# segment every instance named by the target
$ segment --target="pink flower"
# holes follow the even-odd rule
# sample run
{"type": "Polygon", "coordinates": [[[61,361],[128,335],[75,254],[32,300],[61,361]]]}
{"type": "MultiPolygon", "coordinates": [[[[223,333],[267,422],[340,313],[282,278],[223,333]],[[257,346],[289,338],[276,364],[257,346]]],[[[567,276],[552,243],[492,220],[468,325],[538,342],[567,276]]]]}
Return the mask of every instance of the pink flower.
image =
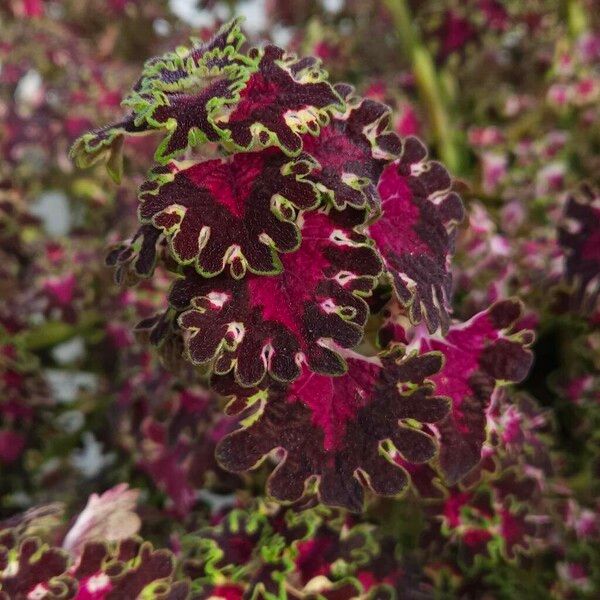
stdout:
{"type": "Polygon", "coordinates": [[[581,106],[595,101],[598,97],[600,93],[600,83],[594,79],[589,77],[581,80],[574,85],[572,92],[574,104],[581,106]]]}

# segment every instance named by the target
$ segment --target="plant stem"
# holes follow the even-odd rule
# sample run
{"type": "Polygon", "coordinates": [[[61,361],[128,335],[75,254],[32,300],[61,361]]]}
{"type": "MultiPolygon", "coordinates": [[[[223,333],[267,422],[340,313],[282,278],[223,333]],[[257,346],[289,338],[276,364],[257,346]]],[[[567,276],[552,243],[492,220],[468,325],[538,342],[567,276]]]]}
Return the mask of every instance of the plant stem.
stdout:
{"type": "Polygon", "coordinates": [[[433,59],[414,27],[406,0],[385,0],[386,5],[392,16],[398,36],[411,65],[418,91],[431,119],[431,125],[435,144],[439,155],[448,168],[455,174],[459,172],[461,165],[461,155],[457,147],[454,134],[451,130],[447,111],[443,101],[443,93],[433,59]]]}
{"type": "Polygon", "coordinates": [[[585,11],[578,0],[566,0],[566,13],[570,36],[575,39],[581,35],[587,28],[587,22],[588,20],[585,11]]]}

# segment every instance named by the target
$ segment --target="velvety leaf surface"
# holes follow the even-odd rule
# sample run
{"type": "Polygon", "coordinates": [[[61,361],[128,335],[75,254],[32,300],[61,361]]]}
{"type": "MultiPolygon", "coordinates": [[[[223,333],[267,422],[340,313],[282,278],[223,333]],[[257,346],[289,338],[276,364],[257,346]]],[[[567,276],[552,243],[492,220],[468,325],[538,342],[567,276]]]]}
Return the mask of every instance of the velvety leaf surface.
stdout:
{"type": "Polygon", "coordinates": [[[247,386],[258,384],[267,372],[279,381],[289,381],[299,377],[302,362],[314,371],[331,374],[342,373],[346,366],[334,346],[351,347],[360,342],[368,312],[367,305],[361,297],[369,294],[380,271],[380,264],[376,254],[363,237],[353,231],[363,213],[305,212],[300,217],[302,244],[297,251],[282,255],[283,271],[278,275],[269,277],[249,275],[243,280],[236,280],[224,274],[210,279],[203,279],[189,271],[174,285],[170,298],[171,306],[184,313],[178,318],[185,337],[189,357],[194,364],[203,364],[216,359],[215,370],[223,374],[233,368],[238,381],[247,386]]]}
{"type": "Polygon", "coordinates": [[[398,452],[410,462],[421,463],[434,458],[437,444],[428,435],[405,423],[408,419],[421,423],[430,423],[440,420],[447,414],[448,406],[446,399],[432,396],[432,386],[424,381],[441,367],[441,357],[437,354],[403,356],[398,348],[378,359],[366,359],[357,355],[348,359],[348,371],[344,376],[333,378],[306,372],[288,388],[273,382],[266,389],[252,390],[237,387],[230,376],[216,381],[216,386],[221,393],[237,396],[229,408],[236,412],[247,406],[240,430],[224,438],[217,448],[217,458],[225,468],[237,472],[255,468],[272,450],[281,449],[285,455],[269,479],[268,490],[275,499],[291,501],[301,498],[305,492],[308,478],[317,478],[319,498],[325,504],[361,511],[363,502],[363,488],[369,486],[377,495],[394,496],[403,491],[408,483],[407,473],[392,462],[389,452],[398,452]],[[389,442],[394,445],[385,454],[381,449],[389,442]]]}
{"type": "Polygon", "coordinates": [[[73,593],[77,586],[65,573],[67,568],[68,557],[66,553],[57,548],[51,548],[44,544],[37,538],[28,538],[18,543],[13,538],[14,548],[7,547],[5,537],[0,543],[0,599],[5,600],[11,600],[21,598],[30,598],[42,592],[46,592],[46,597],[54,599],[73,597],[73,593]]]}
{"type": "Polygon", "coordinates": [[[377,183],[386,162],[398,156],[401,150],[401,142],[395,133],[388,131],[391,114],[389,107],[375,100],[355,98],[352,87],[345,85],[336,85],[335,89],[343,96],[347,104],[346,112],[342,115],[335,115],[327,126],[323,127],[318,136],[308,135],[303,136],[303,149],[319,162],[319,167],[313,170],[309,178],[335,207],[340,210],[348,206],[360,208],[368,207],[376,212],[379,208],[380,202],[377,190],[377,183]]]}
{"type": "Polygon", "coordinates": [[[240,93],[239,102],[224,105],[216,119],[215,125],[227,136],[228,142],[238,149],[246,150],[275,145],[290,155],[298,155],[302,149],[302,134],[309,132],[313,135],[318,135],[320,127],[327,124],[333,109],[343,110],[343,101],[327,81],[327,75],[315,58],[299,58],[273,45],[269,45],[262,49],[253,48],[249,53],[250,60],[256,61],[250,77],[240,93]]]}
{"type": "Polygon", "coordinates": [[[190,146],[209,141],[217,141],[221,138],[211,121],[211,115],[224,104],[236,102],[240,90],[248,76],[246,67],[252,62],[237,53],[244,40],[239,28],[239,22],[235,20],[223,26],[206,44],[196,41],[191,49],[179,48],[175,51],[147,61],[142,75],[123,102],[131,111],[121,122],[90,132],[78,139],[72,149],[72,155],[80,166],[85,167],[97,162],[108,153],[108,167],[114,178],[119,180],[121,168],[121,152],[124,136],[132,134],[145,134],[158,130],[167,131],[166,136],[156,150],[155,157],[161,165],[190,146]]]}
{"type": "Polygon", "coordinates": [[[432,376],[437,394],[452,398],[452,411],[445,419],[435,425],[440,437],[440,466],[448,482],[453,483],[465,476],[480,461],[482,445],[486,438],[486,412],[490,405],[492,395],[497,386],[523,380],[529,371],[533,358],[527,347],[533,340],[532,332],[520,329],[513,324],[521,317],[522,307],[517,300],[505,300],[478,314],[465,323],[452,325],[445,338],[422,336],[417,342],[421,351],[438,351],[445,356],[444,366],[439,373],[432,376]]]}
{"type": "Polygon", "coordinates": [[[229,158],[203,161],[181,169],[174,163],[167,167],[158,167],[153,170],[151,177],[141,188],[139,213],[142,221],[162,231],[168,237],[173,257],[181,264],[193,264],[197,271],[205,277],[211,277],[221,272],[229,265],[232,275],[237,278],[243,276],[248,268],[252,273],[271,274],[281,271],[281,263],[277,253],[294,251],[300,243],[298,228],[294,222],[296,209],[309,209],[315,206],[318,200],[316,192],[311,184],[303,180],[312,165],[304,159],[292,161],[274,148],[255,153],[237,154],[229,158]]]}
{"type": "Polygon", "coordinates": [[[114,268],[115,280],[118,284],[129,283],[136,283],[141,278],[147,278],[153,275],[157,260],[158,245],[162,238],[162,231],[151,224],[141,226],[132,238],[111,249],[105,260],[107,265],[114,268]]]}
{"type": "Polygon", "coordinates": [[[410,137],[405,140],[401,158],[386,167],[379,181],[378,190],[382,204],[381,218],[368,227],[368,233],[375,241],[377,249],[381,255],[399,301],[409,308],[410,319],[415,323],[425,319],[430,333],[439,328],[446,330],[449,324],[449,300],[451,289],[451,274],[449,268],[449,261],[454,249],[455,224],[462,219],[463,212],[460,198],[450,190],[451,180],[445,168],[439,163],[427,160],[427,150],[417,138],[410,137]]]}
{"type": "Polygon", "coordinates": [[[21,540],[0,531],[0,599],[5,600],[16,600],[32,598],[46,598],[50,600],[119,600],[125,598],[148,598],[154,600],[186,600],[189,596],[189,585],[187,581],[174,581],[174,557],[169,550],[154,550],[151,544],[128,538],[114,545],[103,542],[89,542],[84,547],[76,564],[66,551],[41,542],[38,538],[28,537],[21,540]]]}

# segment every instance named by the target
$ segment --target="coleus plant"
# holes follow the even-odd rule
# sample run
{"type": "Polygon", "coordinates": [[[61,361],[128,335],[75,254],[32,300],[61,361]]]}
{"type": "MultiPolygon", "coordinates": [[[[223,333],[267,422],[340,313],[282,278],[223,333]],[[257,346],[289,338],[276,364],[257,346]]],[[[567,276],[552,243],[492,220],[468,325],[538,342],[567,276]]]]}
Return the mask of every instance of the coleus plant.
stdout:
{"type": "Polygon", "coordinates": [[[454,483],[477,464],[486,435],[486,414],[496,385],[523,379],[529,368],[531,335],[514,324],[522,312],[518,301],[504,301],[463,324],[452,323],[450,263],[463,206],[443,165],[429,159],[425,146],[416,138],[400,139],[391,129],[391,111],[385,104],[358,96],[349,84],[332,85],[318,59],[298,57],[272,45],[247,49],[238,21],[231,21],[211,39],[148,61],[138,82],[122,104],[129,110],[121,121],[83,135],[73,146],[72,157],[83,167],[103,159],[116,180],[121,176],[121,153],[127,136],[161,135],[153,167],[139,191],[139,229],[132,238],[112,250],[107,261],[117,267],[117,280],[127,282],[152,276],[158,265],[174,277],[165,312],[140,324],[168,361],[186,359],[210,375],[213,390],[230,398],[226,412],[239,415],[239,428],[220,441],[216,453],[221,465],[234,473],[253,469],[271,454],[279,463],[268,482],[269,494],[280,501],[293,501],[312,491],[326,504],[361,511],[366,487],[379,495],[396,496],[408,488],[411,465],[429,463],[454,483]],[[381,329],[378,348],[371,332],[381,329]]]}

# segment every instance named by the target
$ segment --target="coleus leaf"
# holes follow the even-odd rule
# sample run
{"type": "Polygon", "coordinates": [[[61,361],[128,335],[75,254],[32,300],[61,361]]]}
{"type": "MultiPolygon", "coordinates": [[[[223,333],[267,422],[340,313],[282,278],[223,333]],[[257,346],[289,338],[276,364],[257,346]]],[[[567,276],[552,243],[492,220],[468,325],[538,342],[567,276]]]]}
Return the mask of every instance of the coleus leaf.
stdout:
{"type": "Polygon", "coordinates": [[[61,548],[44,543],[37,537],[21,537],[11,529],[0,531],[0,600],[12,600],[27,598],[64,599],[68,598],[113,600],[144,597],[165,600],[184,600],[189,597],[189,585],[187,581],[175,581],[175,559],[169,550],[154,550],[151,544],[130,538],[117,543],[89,542],[83,547],[81,555],[76,559],[61,548]]]}
{"type": "Polygon", "coordinates": [[[30,537],[18,542],[15,548],[10,548],[5,545],[6,539],[0,541],[0,600],[7,600],[38,597],[55,598],[73,597],[77,586],[73,580],[66,575],[68,560],[68,555],[60,549],[43,544],[38,538],[30,537]],[[44,596],[39,595],[43,592],[44,596]]]}
{"type": "Polygon", "coordinates": [[[133,538],[120,541],[117,545],[100,542],[90,542],[84,548],[81,558],[72,570],[72,575],[79,583],[79,592],[82,598],[101,598],[105,600],[117,600],[123,598],[159,598],[166,600],[183,600],[189,596],[189,585],[187,581],[176,581],[175,568],[175,559],[172,553],[164,548],[155,550],[149,542],[141,542],[133,538]]]}
{"type": "Polygon", "coordinates": [[[147,61],[142,75],[122,104],[131,109],[130,113],[119,122],[85,134],[75,142],[71,154],[80,167],[87,167],[108,155],[107,163],[110,174],[118,181],[121,174],[121,153],[124,137],[128,135],[144,135],[157,130],[167,131],[166,136],[156,150],[155,157],[158,163],[164,164],[188,147],[207,141],[217,141],[222,137],[211,122],[211,114],[224,105],[238,101],[240,91],[249,75],[248,68],[253,62],[237,52],[245,39],[240,30],[238,19],[223,26],[212,39],[205,43],[195,41],[191,49],[179,48],[175,51],[147,61]]]}
{"type": "Polygon", "coordinates": [[[532,354],[528,348],[534,339],[531,331],[519,329],[515,324],[522,314],[522,304],[515,300],[503,300],[464,323],[452,325],[445,338],[418,333],[410,344],[421,352],[436,351],[444,355],[445,359],[443,368],[431,377],[437,394],[451,398],[452,410],[446,418],[431,427],[438,433],[440,442],[439,465],[447,482],[454,483],[463,478],[480,460],[482,446],[486,438],[487,412],[495,389],[510,382],[519,382],[525,378],[532,363],[532,354]]]}
{"type": "Polygon", "coordinates": [[[239,581],[257,568],[256,561],[257,548],[263,541],[268,529],[267,517],[259,511],[248,511],[240,509],[234,509],[227,514],[217,525],[204,529],[198,537],[189,541],[191,547],[187,549],[184,565],[184,572],[198,584],[202,585],[222,583],[225,578],[235,581],[239,581]]]}
{"type": "Polygon", "coordinates": [[[298,551],[295,561],[297,570],[303,586],[308,586],[317,578],[339,579],[355,573],[357,569],[372,560],[379,550],[369,525],[364,523],[353,526],[347,526],[339,530],[330,523],[323,523],[309,538],[298,543],[298,551]]]}
{"type": "Polygon", "coordinates": [[[388,106],[374,100],[355,98],[353,87],[340,83],[334,89],[346,100],[346,110],[344,114],[334,115],[329,124],[322,128],[318,137],[308,134],[303,137],[303,149],[316,159],[319,166],[310,173],[309,179],[315,182],[319,190],[340,210],[348,206],[359,208],[369,207],[377,210],[380,203],[376,187],[385,163],[397,157],[401,150],[401,142],[396,134],[388,130],[390,124],[391,112],[388,106]]]}
{"type": "Polygon", "coordinates": [[[137,283],[138,279],[151,277],[154,272],[157,261],[158,251],[158,246],[162,238],[162,231],[150,224],[141,225],[131,240],[123,242],[112,248],[105,260],[107,266],[115,268],[115,281],[120,284],[133,282],[137,283]]]}
{"type": "Polygon", "coordinates": [[[279,501],[293,501],[303,497],[309,479],[316,479],[319,498],[325,504],[361,511],[365,486],[381,496],[396,496],[409,484],[406,472],[393,462],[392,456],[397,452],[410,462],[421,463],[431,460],[436,452],[436,442],[418,428],[421,424],[435,422],[445,417],[449,408],[447,399],[433,396],[433,385],[426,380],[441,368],[441,355],[434,353],[418,356],[415,352],[406,356],[398,346],[390,352],[371,359],[354,354],[347,360],[348,372],[343,376],[334,378],[305,371],[297,381],[287,387],[272,381],[260,389],[239,388],[231,376],[214,378],[217,392],[235,397],[229,407],[230,412],[242,412],[241,429],[226,436],[217,446],[217,458],[225,469],[238,472],[255,468],[275,449],[283,450],[283,458],[267,482],[269,494],[279,501]]]}
{"type": "Polygon", "coordinates": [[[327,124],[333,110],[343,110],[344,104],[342,99],[327,81],[327,74],[315,58],[299,58],[293,54],[289,54],[277,46],[269,45],[262,49],[252,48],[247,55],[255,62],[250,77],[241,91],[239,101],[234,103],[221,103],[220,111],[216,113],[214,124],[225,136],[228,144],[239,150],[249,150],[276,145],[289,155],[298,155],[302,149],[302,134],[318,135],[321,127],[327,124]]]}
{"type": "Polygon", "coordinates": [[[566,279],[574,288],[574,300],[577,307],[593,309],[600,295],[600,193],[595,193],[589,186],[583,186],[579,196],[572,196],[568,199],[564,213],[564,223],[559,229],[558,239],[566,254],[566,279]]]}
{"type": "MultiPolygon", "coordinates": [[[[441,553],[445,551],[458,557],[458,561],[468,568],[483,558],[501,555],[503,559],[514,560],[518,554],[527,554],[541,539],[548,531],[549,520],[547,515],[543,516],[534,500],[526,495],[522,498],[510,500],[501,494],[503,484],[502,477],[498,480],[481,481],[481,485],[467,491],[454,488],[450,489],[448,496],[442,503],[433,503],[429,513],[437,515],[441,522],[440,534],[444,536],[435,540],[436,534],[431,535],[432,541],[439,547],[434,550],[441,553]]],[[[436,529],[435,519],[430,520],[430,530],[436,529]]]]}
{"type": "Polygon", "coordinates": [[[247,269],[254,273],[267,274],[279,273],[282,265],[277,253],[294,251],[300,243],[298,228],[294,222],[297,209],[307,210],[316,207],[318,196],[313,186],[303,179],[313,166],[308,158],[291,160],[276,149],[268,149],[260,152],[237,154],[227,158],[202,161],[186,168],[173,163],[166,167],[157,167],[152,171],[151,178],[141,187],[139,215],[143,222],[161,231],[167,236],[173,257],[180,265],[192,264],[202,276],[211,277],[223,271],[228,264],[234,278],[242,277],[247,269]]]}
{"type": "Polygon", "coordinates": [[[296,252],[282,255],[283,270],[279,275],[268,277],[249,275],[243,280],[236,280],[224,274],[205,280],[188,269],[184,278],[174,284],[170,297],[171,306],[182,313],[179,319],[189,357],[194,364],[214,363],[214,371],[223,374],[233,369],[237,380],[244,386],[257,385],[267,373],[277,380],[290,381],[299,377],[303,362],[313,371],[338,375],[345,371],[345,363],[336,347],[350,348],[360,342],[368,313],[367,303],[361,298],[370,293],[380,272],[379,259],[364,237],[354,232],[354,226],[364,218],[364,213],[349,210],[342,213],[336,211],[303,213],[299,218],[303,243],[296,252]]]}
{"type": "MultiPolygon", "coordinates": [[[[402,543],[398,541],[398,535],[387,531],[385,527],[379,528],[378,551],[366,565],[362,566],[356,576],[360,582],[363,589],[363,596],[369,600],[393,600],[403,598],[407,600],[418,600],[432,597],[433,593],[423,570],[423,563],[401,549],[402,543]]],[[[428,567],[432,563],[426,563],[428,567]]]]}
{"type": "Polygon", "coordinates": [[[225,597],[255,598],[259,597],[274,598],[285,597],[284,587],[290,588],[289,575],[293,573],[294,565],[293,558],[297,555],[296,545],[313,535],[321,518],[312,510],[298,512],[293,509],[286,509],[259,501],[246,509],[236,508],[228,512],[219,523],[201,530],[198,534],[183,539],[185,558],[182,569],[193,581],[194,588],[202,587],[202,598],[214,598],[219,596],[216,587],[239,585],[239,595],[225,595],[225,597]]]}
{"type": "Polygon", "coordinates": [[[440,466],[447,480],[453,483],[462,477],[480,461],[481,448],[486,436],[486,412],[496,387],[510,382],[519,382],[525,378],[534,359],[527,347],[533,340],[532,331],[520,330],[514,325],[521,315],[522,307],[518,301],[506,300],[498,303],[474,317],[465,324],[452,327],[444,340],[422,339],[421,350],[439,350],[447,357],[443,371],[434,379],[437,392],[452,397],[452,410],[450,415],[436,426],[440,435],[440,466]]]}
{"type": "Polygon", "coordinates": [[[405,140],[401,158],[386,167],[379,181],[378,190],[382,204],[382,217],[370,225],[367,230],[383,259],[387,274],[392,282],[396,296],[403,305],[408,307],[411,320],[416,323],[424,319],[431,333],[440,327],[446,331],[449,325],[449,298],[451,290],[451,274],[449,268],[449,260],[454,249],[455,224],[463,218],[462,200],[451,190],[451,179],[445,168],[440,163],[427,160],[427,150],[417,138],[410,137],[405,140]]]}
{"type": "Polygon", "coordinates": [[[151,132],[143,125],[136,125],[134,114],[129,114],[120,121],[86,133],[75,141],[71,149],[70,154],[79,168],[87,168],[102,160],[106,160],[107,171],[116,182],[120,182],[122,175],[122,152],[125,136],[144,135],[151,132]]]}

